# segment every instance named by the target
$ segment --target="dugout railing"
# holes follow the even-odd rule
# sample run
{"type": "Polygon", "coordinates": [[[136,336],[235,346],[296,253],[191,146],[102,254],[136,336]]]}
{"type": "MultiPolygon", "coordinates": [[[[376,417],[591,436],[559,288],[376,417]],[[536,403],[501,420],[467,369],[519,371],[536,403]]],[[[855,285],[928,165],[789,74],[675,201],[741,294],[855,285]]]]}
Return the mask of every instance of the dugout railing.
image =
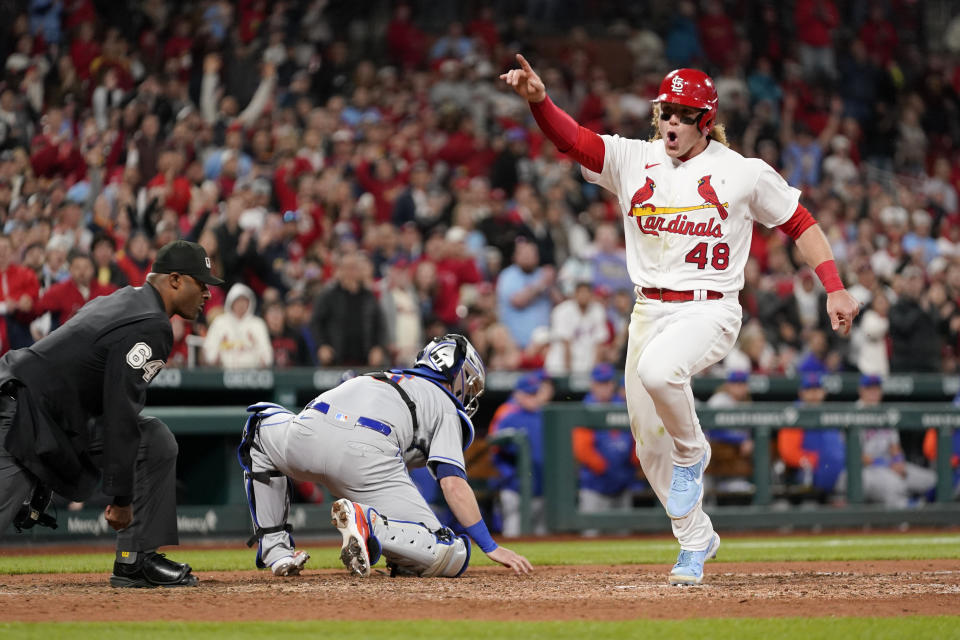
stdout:
{"type": "MultiPolygon", "coordinates": [[[[713,506],[707,511],[718,527],[729,529],[832,526],[951,525],[960,524],[960,503],[953,502],[953,475],[950,462],[952,430],[960,426],[960,410],[949,404],[918,404],[886,403],[874,409],[865,409],[846,403],[828,403],[815,407],[803,407],[782,403],[754,403],[742,407],[726,409],[697,409],[703,429],[749,429],[754,439],[752,482],[755,488],[750,506],[713,506]],[[861,432],[870,428],[892,428],[900,430],[936,429],[938,434],[936,501],[915,509],[893,509],[863,503],[861,432]],[[771,440],[777,428],[800,427],[808,429],[843,429],[846,437],[847,496],[845,505],[782,506],[773,504],[771,486],[771,440]]],[[[661,506],[584,514],[577,507],[577,467],[571,446],[573,429],[579,426],[606,429],[629,429],[629,418],[623,405],[589,406],[556,403],[544,408],[544,445],[543,482],[547,527],[553,533],[572,532],[590,529],[605,531],[627,530],[661,530],[670,526],[661,506]]]]}

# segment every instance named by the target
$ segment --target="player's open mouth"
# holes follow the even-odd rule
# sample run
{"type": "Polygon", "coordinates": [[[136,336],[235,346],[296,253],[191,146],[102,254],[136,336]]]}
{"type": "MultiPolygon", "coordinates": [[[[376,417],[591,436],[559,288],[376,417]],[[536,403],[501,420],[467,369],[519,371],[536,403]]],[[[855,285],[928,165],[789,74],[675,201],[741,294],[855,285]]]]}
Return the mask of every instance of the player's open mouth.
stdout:
{"type": "Polygon", "coordinates": [[[668,142],[672,143],[676,143],[678,137],[676,132],[672,131],[671,131],[667,133],[667,138],[668,142]]]}

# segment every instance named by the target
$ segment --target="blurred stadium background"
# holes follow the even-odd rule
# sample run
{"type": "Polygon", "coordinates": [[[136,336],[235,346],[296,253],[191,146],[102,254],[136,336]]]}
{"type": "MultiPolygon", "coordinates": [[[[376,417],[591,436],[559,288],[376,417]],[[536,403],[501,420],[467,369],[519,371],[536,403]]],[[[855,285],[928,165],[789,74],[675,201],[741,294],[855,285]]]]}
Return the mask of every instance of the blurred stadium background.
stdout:
{"type": "MultiPolygon", "coordinates": [[[[726,527],[955,524],[958,441],[953,401],[960,388],[960,11],[949,0],[640,1],[361,2],[131,1],[123,12],[104,0],[21,0],[0,3],[3,82],[0,97],[0,268],[4,306],[0,351],[28,345],[66,320],[87,298],[143,281],[156,249],[177,236],[202,242],[226,281],[198,323],[175,322],[176,352],[151,387],[147,409],[165,417],[179,436],[181,528],[187,535],[242,535],[248,523],[233,449],[247,404],[268,398],[297,407],[353,372],[408,363],[428,337],[451,330],[465,333],[486,359],[490,383],[476,422],[480,437],[533,371],[551,380],[542,400],[579,408],[599,363],[621,368],[633,292],[625,269],[618,202],[580,178],[578,168],[544,140],[523,102],[496,81],[522,51],[542,74],[554,101],[590,129],[634,137],[649,136],[650,100],[665,71],[687,65],[713,74],[731,146],[771,163],[794,186],[829,237],[845,282],[864,305],[850,340],[834,337],[823,314],[823,291],[782,233],[756,228],[743,293],[744,327],[735,352],[694,383],[725,463],[715,462],[711,497],[726,527]],[[780,433],[792,427],[840,430],[849,483],[818,488],[811,465],[780,433]],[[872,493],[865,469],[904,462],[935,473],[935,483],[899,504],[872,493]],[[535,272],[549,284],[529,310],[512,309],[502,272],[535,272]],[[571,342],[568,315],[580,284],[590,319],[571,342]],[[892,428],[903,449],[868,456],[872,431],[892,428]],[[811,388],[823,389],[823,410],[800,411],[797,400],[811,388]],[[253,301],[246,318],[229,313],[237,297],[253,301]],[[881,388],[881,399],[862,397],[864,387],[881,388]]],[[[640,476],[625,489],[634,512],[576,519],[576,457],[530,459],[530,475],[545,473],[550,529],[654,530],[666,526],[640,476]]],[[[469,455],[475,485],[495,522],[500,475],[490,442],[481,436],[469,455]]],[[[107,536],[96,499],[85,505],[58,505],[73,522],[52,536],[107,536]]],[[[326,528],[324,492],[297,486],[294,523],[316,533],[326,528]]],[[[622,409],[601,407],[594,427],[625,427],[622,409]]],[[[572,447],[552,436],[563,409],[547,408],[547,446],[572,447]]],[[[496,436],[500,452],[524,442],[509,428],[496,436]]]]}

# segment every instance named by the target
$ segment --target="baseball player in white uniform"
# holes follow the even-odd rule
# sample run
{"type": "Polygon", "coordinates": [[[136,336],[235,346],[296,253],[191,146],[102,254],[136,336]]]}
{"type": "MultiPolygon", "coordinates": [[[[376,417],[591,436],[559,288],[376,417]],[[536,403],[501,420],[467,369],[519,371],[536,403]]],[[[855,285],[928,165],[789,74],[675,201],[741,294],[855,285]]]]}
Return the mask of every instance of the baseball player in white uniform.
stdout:
{"type": "Polygon", "coordinates": [[[341,498],[332,505],[332,521],[344,538],[340,558],[352,574],[366,578],[382,554],[393,575],[458,577],[468,568],[472,539],[490,559],[523,574],[533,570],[526,558],[494,542],[482,518],[473,492],[467,481],[463,452],[473,440],[474,431],[471,419],[485,386],[485,370],[481,358],[467,339],[458,334],[449,334],[427,343],[412,368],[357,376],[318,396],[297,415],[274,403],[252,404],[239,453],[255,533],[248,543],[258,542],[257,565],[279,576],[298,575],[309,556],[296,550],[287,520],[289,505],[289,478],[322,483],[333,494],[341,498]],[[458,537],[440,523],[408,475],[407,468],[425,466],[438,480],[446,502],[466,533],[458,537]]]}
{"type": "Polygon", "coordinates": [[[522,55],[517,56],[520,67],[499,76],[527,101],[539,126],[559,150],[581,163],[584,177],[617,195],[623,215],[629,275],[636,286],[637,299],[631,319],[625,377],[628,409],[640,464],[672,522],[681,550],[669,577],[670,584],[700,584],[704,562],[716,555],[720,540],[702,507],[704,471],[710,460],[710,448],[697,419],[690,381],[693,375],[723,358],[734,345],[742,322],[738,294],[742,287],[754,220],[790,235],[827,290],[827,309],[834,330],[846,335],[860,307],[842,285],[830,248],[819,226],[799,201],[800,193],[760,159],[745,158],[727,147],[723,127],[716,123],[718,97],[711,78],[699,70],[679,69],[667,74],[654,101],[653,118],[656,133],[649,142],[593,133],[578,124],[550,101],[542,81],[522,55]]]}

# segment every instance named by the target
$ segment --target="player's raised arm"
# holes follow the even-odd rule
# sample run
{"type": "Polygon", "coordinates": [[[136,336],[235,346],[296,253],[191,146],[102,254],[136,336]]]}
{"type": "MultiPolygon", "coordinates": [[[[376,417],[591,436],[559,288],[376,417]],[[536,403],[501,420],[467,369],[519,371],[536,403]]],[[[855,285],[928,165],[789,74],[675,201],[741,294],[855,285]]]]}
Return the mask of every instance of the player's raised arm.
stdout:
{"type": "Polygon", "coordinates": [[[453,514],[464,527],[467,533],[491,560],[514,570],[518,575],[530,573],[533,569],[529,560],[507,548],[498,546],[493,540],[483,520],[473,491],[465,479],[455,475],[440,478],[440,486],[445,499],[453,514]]]}
{"type": "Polygon", "coordinates": [[[514,89],[518,95],[528,101],[532,113],[538,125],[547,137],[559,150],[595,173],[602,173],[605,148],[603,141],[597,134],[581,126],[569,115],[554,104],[547,95],[544,83],[525,58],[519,52],[516,57],[520,67],[500,75],[501,79],[514,89]]]}

